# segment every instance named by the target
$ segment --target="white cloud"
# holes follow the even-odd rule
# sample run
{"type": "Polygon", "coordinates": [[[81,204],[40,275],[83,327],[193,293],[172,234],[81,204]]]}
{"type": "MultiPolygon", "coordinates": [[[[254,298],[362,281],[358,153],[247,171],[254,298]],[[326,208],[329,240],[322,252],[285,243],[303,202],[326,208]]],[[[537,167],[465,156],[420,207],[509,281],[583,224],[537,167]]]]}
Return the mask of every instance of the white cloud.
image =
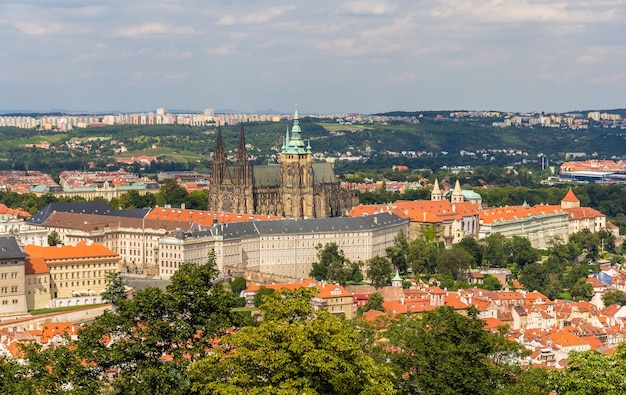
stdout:
{"type": "Polygon", "coordinates": [[[236,21],[234,16],[233,16],[229,14],[224,16],[217,21],[217,25],[222,26],[227,26],[234,25],[236,21]]]}
{"type": "Polygon", "coordinates": [[[236,50],[236,46],[232,45],[224,45],[222,46],[213,48],[209,48],[204,51],[206,54],[211,55],[218,55],[222,56],[224,55],[228,55],[232,53],[236,50]]]}
{"type": "Polygon", "coordinates": [[[343,4],[342,9],[349,14],[356,15],[381,15],[388,14],[392,12],[397,9],[397,4],[374,0],[361,0],[357,1],[349,1],[343,4]]]}
{"type": "Polygon", "coordinates": [[[148,23],[136,26],[124,28],[117,31],[116,36],[130,38],[152,37],[157,36],[191,36],[196,32],[192,27],[184,25],[178,25],[174,26],[156,22],[154,23],[148,23]]]}
{"type": "Polygon", "coordinates": [[[23,34],[30,36],[36,36],[53,34],[61,32],[65,30],[65,26],[61,24],[49,24],[42,22],[38,23],[30,22],[21,22],[16,24],[17,29],[23,34]]]}
{"type": "Polygon", "coordinates": [[[468,0],[464,1],[452,0],[441,0],[439,5],[431,10],[431,15],[436,18],[452,18],[465,19],[477,23],[483,23],[548,22],[554,22],[570,24],[606,21],[616,18],[616,10],[611,8],[608,9],[600,6],[596,3],[580,3],[573,1],[551,1],[545,2],[534,0],[468,0]]]}
{"type": "Polygon", "coordinates": [[[257,24],[266,23],[296,8],[292,5],[287,6],[281,6],[265,8],[257,11],[244,17],[243,20],[244,23],[248,23],[257,24]]]}

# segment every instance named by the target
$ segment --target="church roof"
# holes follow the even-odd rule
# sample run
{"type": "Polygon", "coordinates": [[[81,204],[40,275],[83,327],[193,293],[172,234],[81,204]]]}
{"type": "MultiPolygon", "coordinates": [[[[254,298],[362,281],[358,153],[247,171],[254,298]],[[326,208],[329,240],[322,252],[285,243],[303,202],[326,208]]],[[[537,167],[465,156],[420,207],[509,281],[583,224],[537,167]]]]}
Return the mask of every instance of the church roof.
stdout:
{"type": "Polygon", "coordinates": [[[314,185],[330,183],[337,182],[334,171],[330,163],[323,162],[319,163],[312,163],[313,177],[313,183],[314,185]]]}
{"type": "Polygon", "coordinates": [[[252,166],[252,175],[253,185],[257,187],[273,186],[277,186],[281,185],[281,175],[280,173],[281,169],[281,165],[260,165],[256,166],[252,166]]]}
{"type": "MultiPolygon", "coordinates": [[[[255,166],[252,166],[252,172],[253,186],[258,187],[280,186],[282,182],[280,165],[259,165],[255,166]]],[[[313,184],[316,185],[338,182],[331,164],[324,162],[312,163],[313,180],[313,184]]]]}
{"type": "Polygon", "coordinates": [[[578,203],[580,202],[571,189],[570,189],[562,200],[564,202],[573,202],[578,203]]]}

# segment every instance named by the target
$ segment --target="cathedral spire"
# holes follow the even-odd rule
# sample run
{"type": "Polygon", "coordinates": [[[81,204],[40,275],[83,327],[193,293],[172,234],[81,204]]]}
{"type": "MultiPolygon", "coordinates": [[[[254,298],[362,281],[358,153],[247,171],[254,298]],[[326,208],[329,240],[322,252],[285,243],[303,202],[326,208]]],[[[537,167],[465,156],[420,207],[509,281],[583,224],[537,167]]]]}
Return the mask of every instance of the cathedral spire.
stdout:
{"type": "Polygon", "coordinates": [[[286,148],[284,153],[293,154],[302,154],[306,153],[304,142],[302,139],[301,130],[299,123],[298,107],[297,104],[293,118],[293,125],[291,131],[291,136],[287,136],[289,137],[286,142],[286,148]]]}
{"type": "Polygon", "coordinates": [[[451,195],[451,200],[453,203],[462,202],[464,201],[464,197],[460,184],[459,180],[457,178],[455,185],[455,186],[451,195]]]}
{"type": "Polygon", "coordinates": [[[438,201],[442,199],[442,194],[439,185],[438,179],[436,177],[435,179],[433,188],[431,192],[431,200],[434,201],[438,201]]]}
{"type": "Polygon", "coordinates": [[[215,148],[214,149],[212,164],[211,177],[213,181],[217,184],[222,183],[224,180],[229,178],[228,170],[227,165],[227,160],[224,148],[221,130],[221,126],[218,125],[215,148]]]}

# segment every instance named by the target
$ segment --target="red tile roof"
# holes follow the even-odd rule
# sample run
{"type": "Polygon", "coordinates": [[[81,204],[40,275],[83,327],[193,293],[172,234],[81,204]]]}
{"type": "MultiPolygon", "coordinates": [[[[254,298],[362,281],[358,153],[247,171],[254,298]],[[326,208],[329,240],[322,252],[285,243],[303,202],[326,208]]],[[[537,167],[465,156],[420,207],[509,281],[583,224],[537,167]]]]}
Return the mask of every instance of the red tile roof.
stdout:
{"type": "Polygon", "coordinates": [[[49,273],[49,269],[45,262],[44,257],[27,257],[25,260],[25,274],[28,275],[44,274],[49,273]]]}
{"type": "MultiPolygon", "coordinates": [[[[29,245],[24,246],[24,252],[32,258],[41,258],[47,260],[86,258],[94,258],[119,259],[119,255],[103,245],[98,243],[91,243],[86,241],[82,241],[73,246],[69,245],[69,246],[62,245],[42,247],[41,246],[29,245]]],[[[48,262],[48,264],[58,264],[54,262],[48,262]]]]}

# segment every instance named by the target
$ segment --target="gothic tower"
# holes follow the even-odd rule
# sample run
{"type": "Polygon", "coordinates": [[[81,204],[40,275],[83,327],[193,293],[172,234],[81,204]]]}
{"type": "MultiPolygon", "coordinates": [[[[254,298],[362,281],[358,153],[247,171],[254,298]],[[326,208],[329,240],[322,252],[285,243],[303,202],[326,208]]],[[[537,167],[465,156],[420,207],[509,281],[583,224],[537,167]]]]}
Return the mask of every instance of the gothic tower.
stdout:
{"type": "Polygon", "coordinates": [[[431,200],[434,201],[438,201],[442,200],[442,193],[440,189],[438,180],[436,177],[435,179],[433,188],[431,192],[431,200]]]}
{"type": "Polygon", "coordinates": [[[460,184],[459,180],[457,179],[453,190],[451,196],[451,202],[453,203],[464,202],[464,197],[460,184]]]}
{"type": "Polygon", "coordinates": [[[306,148],[302,139],[297,106],[296,106],[291,134],[287,131],[285,139],[280,156],[281,160],[281,178],[282,180],[281,191],[284,215],[291,218],[302,218],[306,217],[311,218],[315,217],[313,181],[312,157],[310,143],[306,148]]]}
{"type": "Polygon", "coordinates": [[[218,124],[216,143],[213,156],[211,174],[211,185],[209,193],[209,198],[208,207],[213,210],[218,211],[230,211],[232,207],[228,204],[224,207],[224,197],[232,193],[232,181],[230,175],[222,138],[221,128],[218,124]]]}
{"type": "Polygon", "coordinates": [[[244,129],[242,125],[240,132],[240,139],[236,158],[235,171],[233,183],[237,192],[234,196],[235,200],[234,204],[236,208],[236,212],[243,213],[254,214],[253,199],[252,171],[248,160],[248,156],[246,147],[244,129]]]}

